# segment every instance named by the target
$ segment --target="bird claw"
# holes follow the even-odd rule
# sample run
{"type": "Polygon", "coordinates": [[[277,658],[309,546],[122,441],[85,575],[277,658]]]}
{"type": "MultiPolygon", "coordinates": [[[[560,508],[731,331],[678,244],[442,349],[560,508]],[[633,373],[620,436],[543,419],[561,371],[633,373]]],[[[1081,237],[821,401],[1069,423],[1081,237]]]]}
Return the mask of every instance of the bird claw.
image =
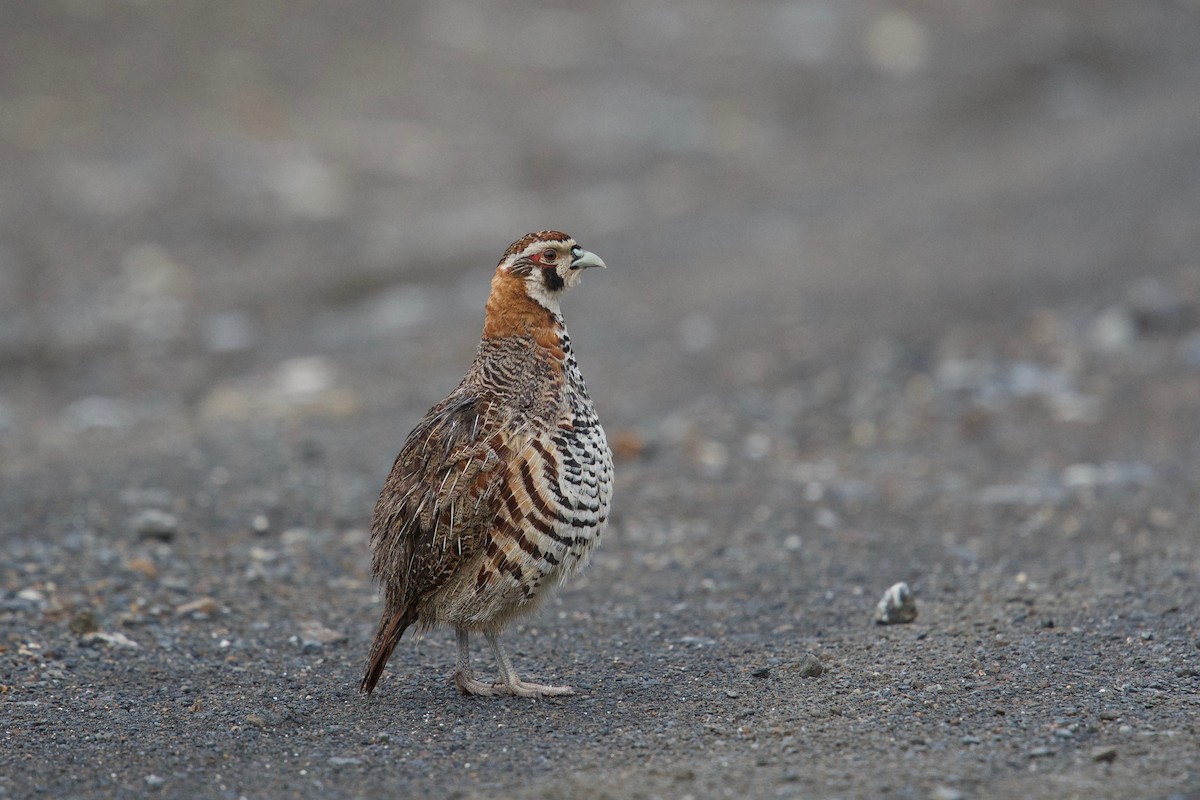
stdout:
{"type": "Polygon", "coordinates": [[[577,693],[572,687],[548,685],[515,680],[510,683],[480,681],[470,673],[456,671],[453,677],[455,685],[464,696],[516,696],[533,698],[573,695],[577,693]]]}
{"type": "Polygon", "coordinates": [[[496,694],[495,687],[497,685],[475,679],[472,672],[455,671],[453,675],[453,681],[461,694],[469,696],[474,695],[488,696],[496,694]]]}
{"type": "MultiPolygon", "coordinates": [[[[505,692],[516,696],[538,698],[542,697],[575,695],[576,691],[571,686],[558,686],[524,682],[519,680],[503,688],[505,692]]],[[[498,689],[501,684],[497,684],[498,689]]]]}

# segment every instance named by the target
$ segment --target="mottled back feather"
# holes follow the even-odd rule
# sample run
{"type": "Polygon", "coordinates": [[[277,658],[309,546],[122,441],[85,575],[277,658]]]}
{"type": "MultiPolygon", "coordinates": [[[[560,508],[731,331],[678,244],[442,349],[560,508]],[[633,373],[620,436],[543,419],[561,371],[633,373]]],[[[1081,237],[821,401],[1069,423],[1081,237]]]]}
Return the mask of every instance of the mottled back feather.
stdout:
{"type": "Polygon", "coordinates": [[[375,545],[373,568],[388,592],[388,605],[410,605],[437,591],[461,563],[475,553],[496,516],[502,472],[495,468],[501,463],[503,444],[495,439],[501,422],[489,413],[491,405],[475,396],[468,387],[461,387],[432,410],[412,432],[383,488],[374,516],[372,538],[375,545]]]}

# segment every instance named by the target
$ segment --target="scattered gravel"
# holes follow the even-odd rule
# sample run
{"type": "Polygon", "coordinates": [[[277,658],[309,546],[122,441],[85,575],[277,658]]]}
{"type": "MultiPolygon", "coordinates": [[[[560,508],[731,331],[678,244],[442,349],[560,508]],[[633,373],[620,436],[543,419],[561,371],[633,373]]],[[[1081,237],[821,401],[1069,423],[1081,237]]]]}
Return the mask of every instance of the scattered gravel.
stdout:
{"type": "MultiPolygon", "coordinates": [[[[0,797],[606,797],[1126,798],[1200,796],[1194,753],[1197,671],[1200,304],[1200,140],[1195,135],[1200,29],[1178,2],[795,3],[353,3],[332,15],[313,4],[50,3],[6,16],[0,150],[0,544],[0,797]],[[505,636],[523,678],[573,684],[580,695],[543,701],[460,697],[447,678],[457,654],[451,631],[405,637],[373,697],[356,691],[381,604],[370,576],[368,516],[386,471],[414,420],[455,385],[476,347],[491,265],[516,234],[563,226],[611,264],[563,301],[580,363],[619,460],[611,530],[590,566],[505,636]],[[864,609],[897,576],[919,579],[920,625],[866,625],[864,609]]],[[[486,643],[473,642],[477,674],[496,674],[486,643]]]]}

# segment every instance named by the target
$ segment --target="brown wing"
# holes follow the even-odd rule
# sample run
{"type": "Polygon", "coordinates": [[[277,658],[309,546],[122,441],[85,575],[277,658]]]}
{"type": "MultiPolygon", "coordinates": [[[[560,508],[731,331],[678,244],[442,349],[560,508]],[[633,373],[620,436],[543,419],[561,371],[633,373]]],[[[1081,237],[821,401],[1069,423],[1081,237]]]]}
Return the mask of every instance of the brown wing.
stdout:
{"type": "Polygon", "coordinates": [[[508,455],[500,433],[501,422],[491,412],[491,403],[461,389],[431,409],[410,435],[394,464],[376,505],[372,528],[373,572],[384,588],[385,607],[360,689],[371,692],[405,629],[417,620],[421,601],[438,591],[482,545],[502,501],[499,489],[505,471],[498,468],[508,455]]]}
{"type": "Polygon", "coordinates": [[[504,472],[498,468],[505,458],[505,448],[498,435],[499,421],[490,413],[492,404],[471,394],[455,393],[431,410],[409,436],[383,488],[374,513],[372,540],[374,548],[373,570],[385,588],[388,609],[395,610],[418,602],[436,591],[480,547],[501,502],[498,490],[504,472]]]}

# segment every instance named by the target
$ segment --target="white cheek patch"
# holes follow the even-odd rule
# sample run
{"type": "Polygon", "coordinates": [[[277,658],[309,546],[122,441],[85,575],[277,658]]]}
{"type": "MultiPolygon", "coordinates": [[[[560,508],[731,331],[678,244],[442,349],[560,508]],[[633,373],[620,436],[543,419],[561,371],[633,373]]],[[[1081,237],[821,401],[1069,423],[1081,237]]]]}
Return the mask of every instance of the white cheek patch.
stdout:
{"type": "Polygon", "coordinates": [[[525,278],[527,291],[532,299],[544,307],[557,314],[561,311],[558,299],[557,292],[550,292],[545,285],[543,276],[536,270],[525,278]]]}

